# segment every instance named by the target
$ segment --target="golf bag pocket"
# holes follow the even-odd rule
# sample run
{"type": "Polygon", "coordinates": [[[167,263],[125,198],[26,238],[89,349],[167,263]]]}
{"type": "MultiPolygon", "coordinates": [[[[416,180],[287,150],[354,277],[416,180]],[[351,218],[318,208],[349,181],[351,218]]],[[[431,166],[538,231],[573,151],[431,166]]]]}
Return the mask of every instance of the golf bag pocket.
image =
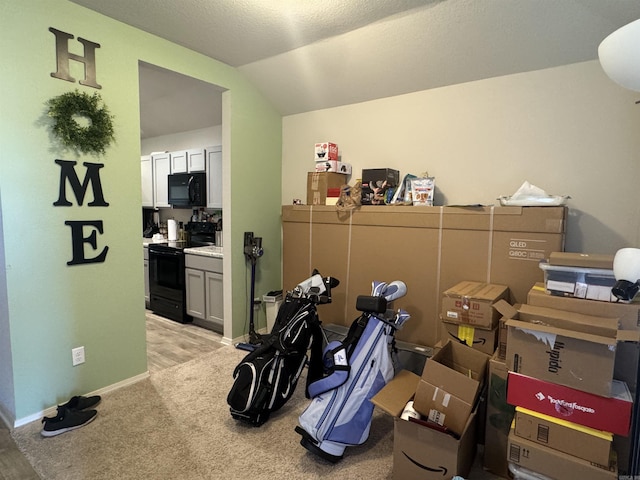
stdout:
{"type": "Polygon", "coordinates": [[[264,354],[256,355],[248,354],[242,362],[238,364],[234,371],[234,383],[227,397],[227,402],[232,409],[240,413],[244,413],[250,410],[252,406],[263,402],[267,395],[267,391],[259,386],[265,383],[275,359],[273,355],[266,355],[264,354]]]}

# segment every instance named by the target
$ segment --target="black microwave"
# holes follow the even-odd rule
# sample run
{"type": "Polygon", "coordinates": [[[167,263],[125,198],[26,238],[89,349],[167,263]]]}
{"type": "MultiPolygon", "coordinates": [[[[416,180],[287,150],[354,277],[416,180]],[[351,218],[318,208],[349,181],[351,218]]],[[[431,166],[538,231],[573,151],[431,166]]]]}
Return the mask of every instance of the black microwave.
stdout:
{"type": "Polygon", "coordinates": [[[206,193],[206,173],[181,173],[168,175],[168,203],[174,207],[182,208],[199,207],[206,207],[207,200],[206,193]]]}

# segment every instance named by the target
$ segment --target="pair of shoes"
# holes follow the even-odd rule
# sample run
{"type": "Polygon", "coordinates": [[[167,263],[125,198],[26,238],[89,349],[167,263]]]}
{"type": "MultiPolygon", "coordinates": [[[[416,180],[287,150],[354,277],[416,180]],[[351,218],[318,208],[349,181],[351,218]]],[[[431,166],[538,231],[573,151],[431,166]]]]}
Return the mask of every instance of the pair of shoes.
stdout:
{"type": "Polygon", "coordinates": [[[81,427],[93,421],[97,415],[97,411],[89,408],[97,405],[101,400],[100,396],[85,397],[79,396],[73,396],[66,404],[57,406],[57,415],[53,417],[45,417],[41,420],[44,425],[40,435],[47,437],[55,436],[81,427]]]}

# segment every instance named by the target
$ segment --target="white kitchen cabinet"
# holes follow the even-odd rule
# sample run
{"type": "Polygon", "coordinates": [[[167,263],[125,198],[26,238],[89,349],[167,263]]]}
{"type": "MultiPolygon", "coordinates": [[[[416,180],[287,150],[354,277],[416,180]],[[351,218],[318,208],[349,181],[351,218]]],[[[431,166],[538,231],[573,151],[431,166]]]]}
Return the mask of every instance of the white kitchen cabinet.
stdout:
{"type": "Polygon", "coordinates": [[[141,156],[141,176],[142,198],[142,207],[154,207],[153,188],[153,165],[151,156],[141,156]]]}
{"type": "Polygon", "coordinates": [[[168,200],[168,176],[171,172],[170,163],[170,153],[159,153],[152,155],[153,194],[154,202],[154,207],[170,207],[168,200]]]}
{"type": "Polygon", "coordinates": [[[187,173],[188,169],[187,154],[187,150],[180,151],[170,152],[171,164],[171,173],[187,173]]]}
{"type": "Polygon", "coordinates": [[[205,149],[206,158],[207,186],[207,208],[222,209],[222,150],[221,146],[212,146],[205,149]]]}
{"type": "Polygon", "coordinates": [[[150,302],[150,297],[149,274],[149,260],[148,247],[143,245],[144,270],[144,290],[145,306],[148,306],[150,302]]]}
{"type": "Polygon", "coordinates": [[[195,318],[206,319],[205,277],[205,272],[202,270],[190,268],[185,268],[185,274],[186,294],[187,314],[188,314],[195,318]]]}
{"type": "Polygon", "coordinates": [[[185,257],[186,306],[188,314],[192,316],[195,324],[221,332],[223,328],[223,281],[222,258],[205,256],[187,253],[185,257]]]}
{"type": "Polygon", "coordinates": [[[223,277],[222,273],[210,272],[206,271],[205,276],[206,319],[210,322],[213,322],[222,326],[224,317],[223,308],[223,277]]]}
{"type": "Polygon", "coordinates": [[[189,173],[194,172],[204,172],[206,169],[206,157],[204,148],[188,149],[187,152],[187,167],[189,173]]]}

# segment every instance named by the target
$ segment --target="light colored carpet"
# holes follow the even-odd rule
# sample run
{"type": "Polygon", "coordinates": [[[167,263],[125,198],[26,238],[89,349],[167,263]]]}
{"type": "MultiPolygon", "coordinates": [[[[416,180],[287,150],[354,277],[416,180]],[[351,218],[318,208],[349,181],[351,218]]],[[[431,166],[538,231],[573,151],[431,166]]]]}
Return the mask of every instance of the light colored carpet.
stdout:
{"type": "Polygon", "coordinates": [[[47,480],[180,479],[310,479],[328,476],[344,479],[388,479],[392,474],[393,420],[376,408],[373,418],[370,437],[364,445],[347,448],[344,460],[334,465],[308,452],[299,444],[300,436],[294,432],[298,417],[309,402],[304,396],[304,385],[300,382],[291,400],[265,424],[257,428],[238,423],[229,414],[226,397],[232,384],[232,371],[246,352],[227,346],[193,361],[164,370],[141,382],[103,395],[96,420],[82,428],[50,438],[40,436],[41,425],[37,422],[15,429],[12,434],[18,446],[42,478],[47,480]]]}

